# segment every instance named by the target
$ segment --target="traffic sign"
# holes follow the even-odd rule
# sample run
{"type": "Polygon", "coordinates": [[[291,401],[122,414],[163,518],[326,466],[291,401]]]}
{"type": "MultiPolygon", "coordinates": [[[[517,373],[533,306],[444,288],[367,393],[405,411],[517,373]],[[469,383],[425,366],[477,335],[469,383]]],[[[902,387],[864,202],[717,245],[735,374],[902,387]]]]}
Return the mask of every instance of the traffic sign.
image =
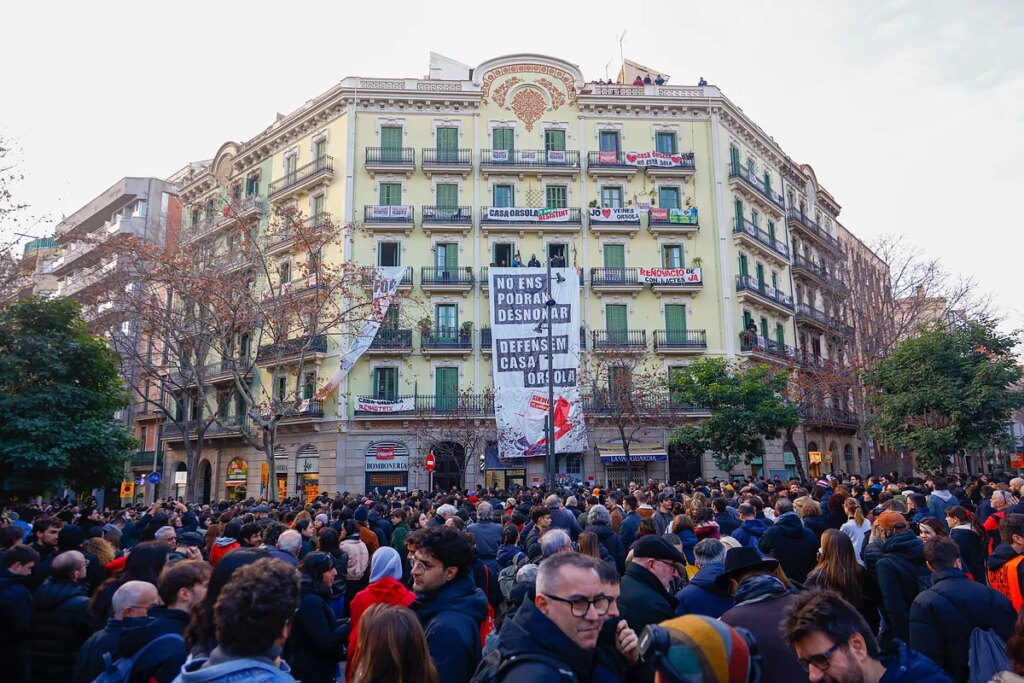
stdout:
{"type": "Polygon", "coordinates": [[[134,490],[135,484],[132,482],[122,482],[120,489],[120,498],[125,499],[130,499],[134,497],[134,490]]]}
{"type": "Polygon", "coordinates": [[[149,474],[147,478],[150,483],[154,485],[158,484],[162,480],[162,475],[158,472],[154,471],[149,474]]]}
{"type": "Polygon", "coordinates": [[[433,472],[435,468],[436,464],[435,455],[430,451],[426,457],[425,467],[428,472],[433,472]]]}

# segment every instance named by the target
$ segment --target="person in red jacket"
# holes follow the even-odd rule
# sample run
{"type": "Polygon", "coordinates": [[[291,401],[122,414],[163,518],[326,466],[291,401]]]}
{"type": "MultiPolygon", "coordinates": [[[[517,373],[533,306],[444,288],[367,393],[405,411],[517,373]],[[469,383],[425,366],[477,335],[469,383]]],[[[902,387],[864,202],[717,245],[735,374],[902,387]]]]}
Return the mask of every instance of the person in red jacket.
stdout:
{"type": "Polygon", "coordinates": [[[346,679],[351,682],[357,663],[357,648],[360,616],[374,604],[383,603],[407,607],[414,601],[416,596],[401,583],[402,573],[401,559],[397,551],[386,546],[381,548],[372,556],[370,572],[370,583],[366,588],[356,594],[351,605],[351,630],[349,641],[346,671],[346,679]]]}

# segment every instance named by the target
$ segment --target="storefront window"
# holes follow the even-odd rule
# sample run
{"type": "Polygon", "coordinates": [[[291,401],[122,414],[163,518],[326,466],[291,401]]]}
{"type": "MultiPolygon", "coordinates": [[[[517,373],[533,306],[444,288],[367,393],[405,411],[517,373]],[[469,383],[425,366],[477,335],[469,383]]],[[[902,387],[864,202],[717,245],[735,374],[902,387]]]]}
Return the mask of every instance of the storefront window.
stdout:
{"type": "Polygon", "coordinates": [[[229,501],[240,501],[246,499],[247,468],[247,464],[245,460],[240,458],[235,458],[229,462],[227,469],[225,484],[227,497],[229,501]]]}

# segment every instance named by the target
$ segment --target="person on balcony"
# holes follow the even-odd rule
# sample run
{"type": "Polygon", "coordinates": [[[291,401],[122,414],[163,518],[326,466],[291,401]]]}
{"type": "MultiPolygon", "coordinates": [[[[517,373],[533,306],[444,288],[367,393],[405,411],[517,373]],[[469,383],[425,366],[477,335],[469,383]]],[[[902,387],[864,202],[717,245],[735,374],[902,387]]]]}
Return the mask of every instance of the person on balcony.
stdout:
{"type": "Polygon", "coordinates": [[[535,254],[531,254],[531,257],[528,263],[528,267],[540,267],[541,265],[535,254]]]}
{"type": "Polygon", "coordinates": [[[643,84],[648,85],[653,83],[653,82],[649,74],[645,74],[645,76],[643,80],[643,84]]]}
{"type": "Polygon", "coordinates": [[[635,86],[641,86],[645,83],[644,82],[641,77],[637,75],[632,84],[635,86]]]}
{"type": "Polygon", "coordinates": [[[660,74],[655,78],[654,83],[657,85],[663,85],[666,83],[666,79],[661,75],[660,74]]]}
{"type": "Polygon", "coordinates": [[[513,259],[512,267],[522,267],[522,262],[520,253],[516,252],[513,259]]]}
{"type": "Polygon", "coordinates": [[[703,76],[702,75],[699,79],[698,86],[705,86],[707,85],[707,81],[705,80],[703,76]]]}

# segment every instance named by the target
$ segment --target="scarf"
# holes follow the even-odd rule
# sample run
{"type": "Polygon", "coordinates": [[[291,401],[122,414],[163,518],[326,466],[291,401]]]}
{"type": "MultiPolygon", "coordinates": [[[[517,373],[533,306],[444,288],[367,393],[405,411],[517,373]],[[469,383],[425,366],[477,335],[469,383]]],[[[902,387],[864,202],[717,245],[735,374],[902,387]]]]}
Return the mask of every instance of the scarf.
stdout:
{"type": "Polygon", "coordinates": [[[737,588],[734,599],[737,606],[759,602],[789,592],[780,580],[771,575],[764,574],[748,577],[737,588]]]}

